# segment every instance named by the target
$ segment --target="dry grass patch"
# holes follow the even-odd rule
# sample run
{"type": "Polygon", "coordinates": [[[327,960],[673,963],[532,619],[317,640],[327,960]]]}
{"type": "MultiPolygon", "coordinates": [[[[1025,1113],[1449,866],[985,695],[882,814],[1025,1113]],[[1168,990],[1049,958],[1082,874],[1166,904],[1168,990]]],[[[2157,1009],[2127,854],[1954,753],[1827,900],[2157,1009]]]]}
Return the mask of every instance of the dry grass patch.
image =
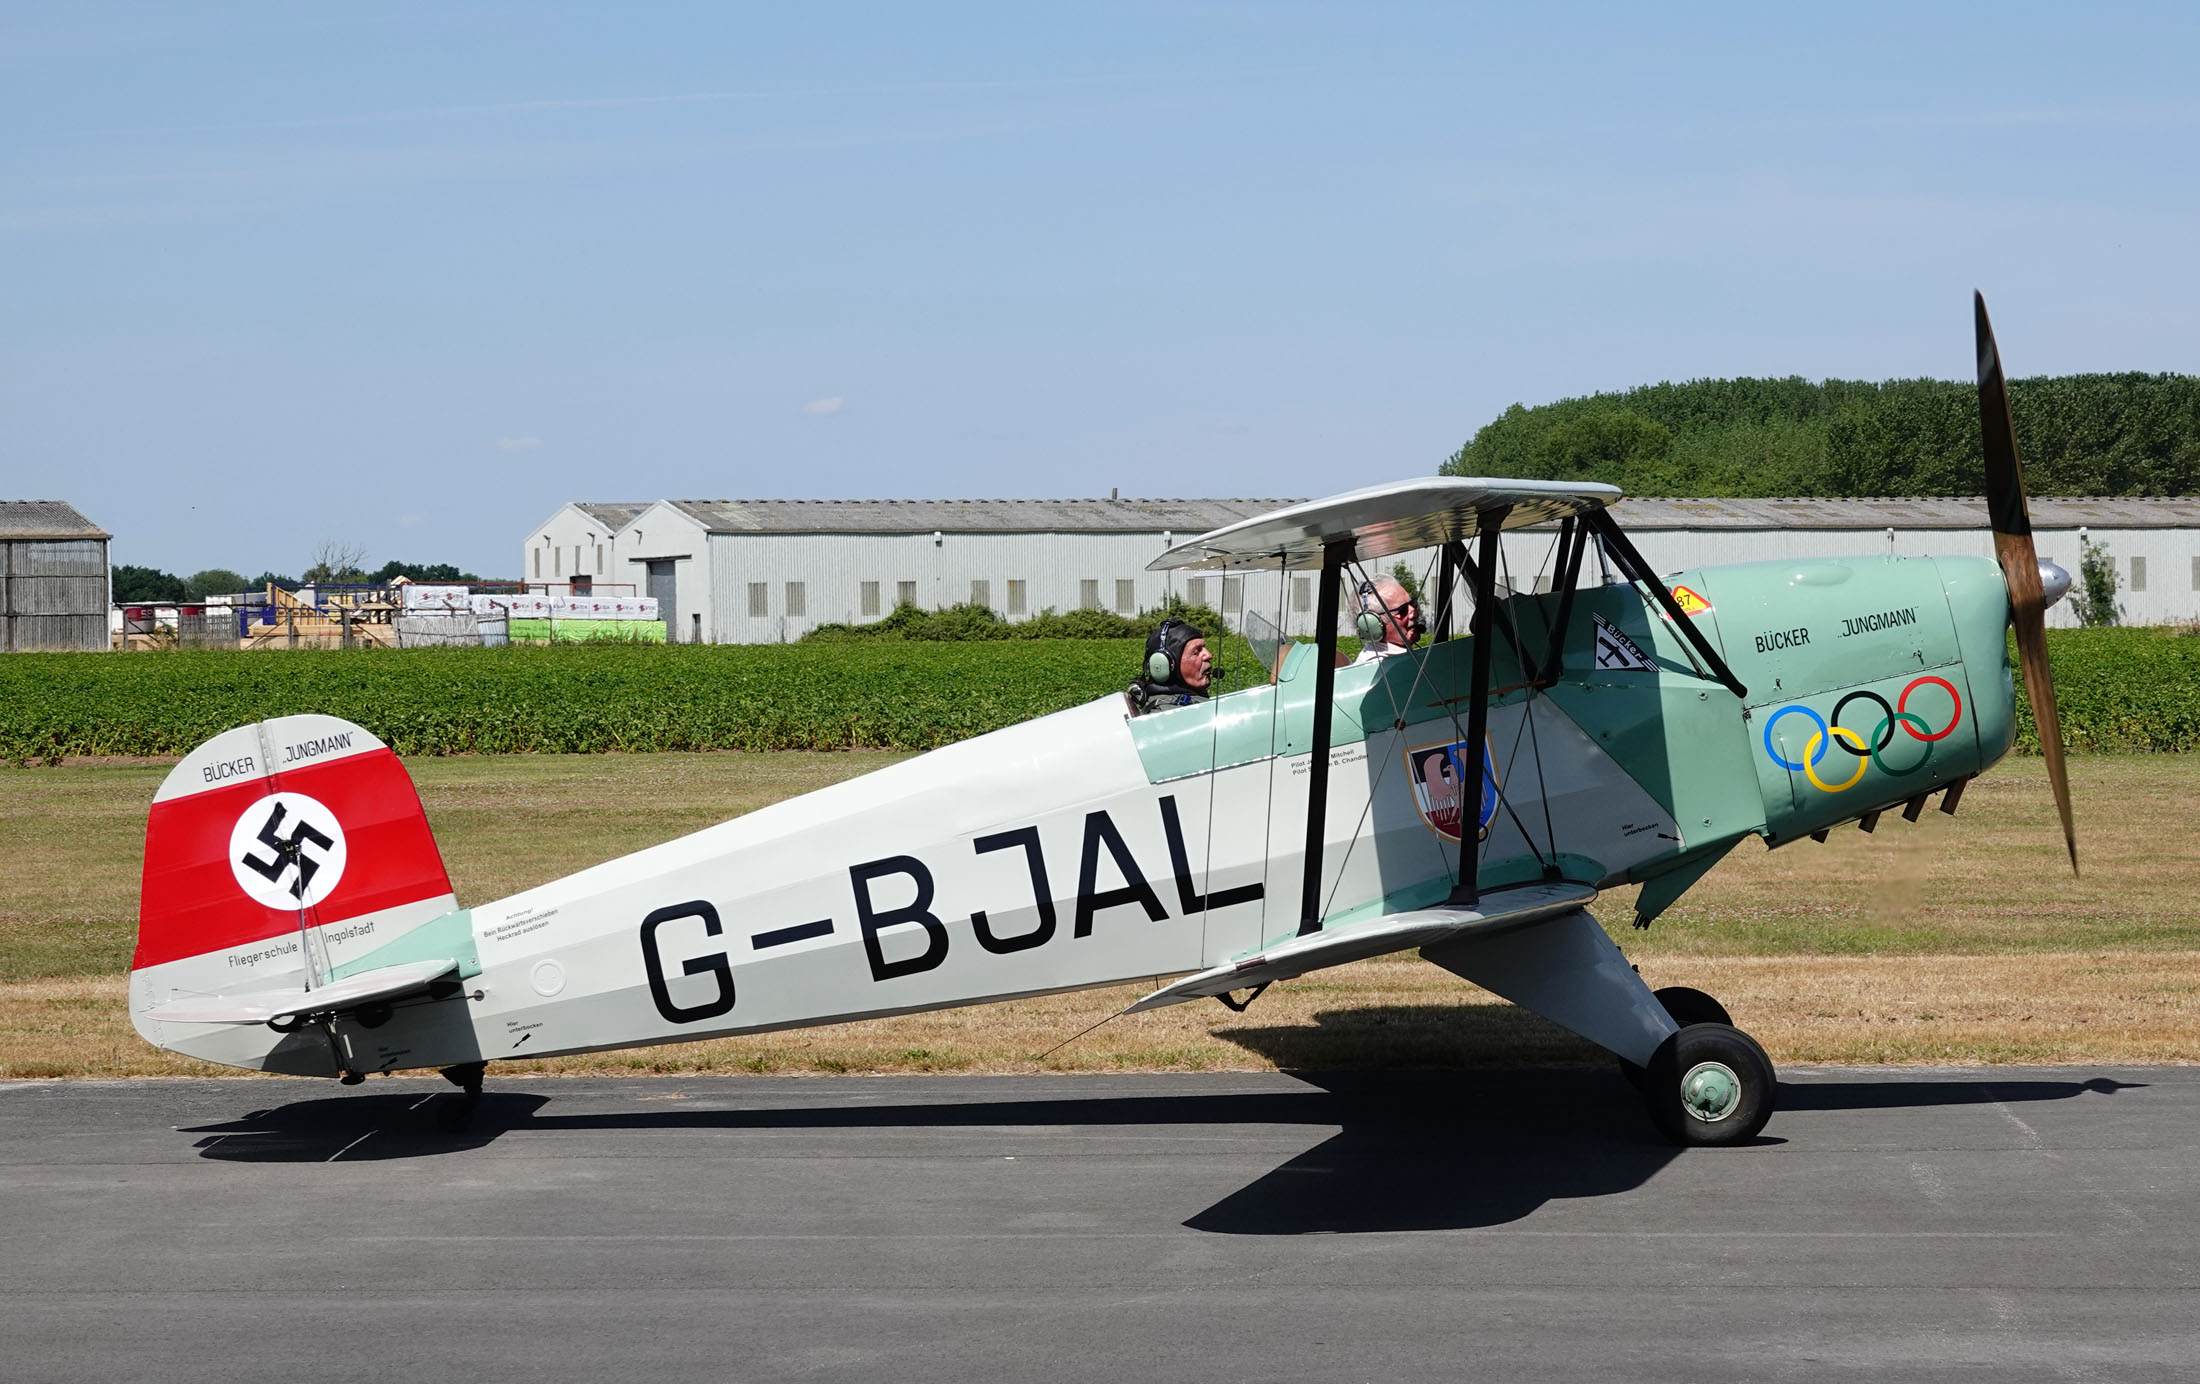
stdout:
{"type": "MultiPolygon", "coordinates": [[[[1087,1035],[1066,1041],[1145,992],[1141,985],[855,1023],[498,1066],[514,1073],[986,1073],[1436,1068],[1599,1064],[1610,1059],[1591,1045],[1420,960],[1408,957],[1360,963],[1275,986],[1242,1016],[1205,1001],[1108,1021],[1087,1035]]],[[[1652,984],[1692,984],[1718,995],[1778,1062],[1826,1064],[1929,1063],[2179,1063],[2200,1061],[2200,955],[2117,951],[1989,957],[1677,957],[1643,962],[1652,984]]],[[[124,1011],[125,982],[102,978],[0,985],[0,1078],[236,1074],[153,1049],[135,1035],[124,1011]]]]}

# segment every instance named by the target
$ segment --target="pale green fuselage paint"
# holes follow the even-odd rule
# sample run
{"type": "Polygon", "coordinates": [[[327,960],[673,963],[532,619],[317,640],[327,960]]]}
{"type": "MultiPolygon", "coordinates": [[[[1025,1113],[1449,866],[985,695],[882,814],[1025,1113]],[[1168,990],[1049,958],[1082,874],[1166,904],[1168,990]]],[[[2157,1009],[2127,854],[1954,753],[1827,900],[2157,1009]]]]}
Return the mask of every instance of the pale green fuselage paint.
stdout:
{"type": "MultiPolygon", "coordinates": [[[[1667,906],[1740,840],[1754,834],[1775,846],[1973,776],[2005,755],[2014,738],[2014,687],[2006,657],[2007,595],[1999,568],[1984,559],[1879,557],[1708,567],[1668,578],[1709,605],[1693,617],[1749,691],[1743,700],[1700,671],[1673,625],[1635,587],[1611,585],[1577,591],[1559,680],[1531,690],[1511,643],[1492,629],[1492,709],[1543,696],[1672,817],[1680,832],[1669,851],[1620,869],[1579,845],[1555,861],[1561,875],[1598,886],[1647,881],[1643,908],[1653,914],[1667,906]],[[1599,615],[1655,660],[1657,671],[1599,670],[1594,648],[1599,615]]],[[[1310,750],[1313,736],[1313,647],[1294,646],[1278,681],[1215,698],[1204,706],[1134,719],[1130,732],[1150,782],[1162,783],[1310,750]]],[[[1410,740],[1437,739],[1466,711],[1472,642],[1463,637],[1336,673],[1332,753],[1403,723],[1410,740]]],[[[1386,871],[1383,896],[1339,909],[1325,923],[1428,905],[1449,893],[1449,876],[1393,880],[1386,871]]],[[[1544,656],[1559,597],[1518,593],[1501,602],[1532,661],[1544,656]]],[[[1536,879],[1545,867],[1529,852],[1481,860],[1484,886],[1536,879]]]]}

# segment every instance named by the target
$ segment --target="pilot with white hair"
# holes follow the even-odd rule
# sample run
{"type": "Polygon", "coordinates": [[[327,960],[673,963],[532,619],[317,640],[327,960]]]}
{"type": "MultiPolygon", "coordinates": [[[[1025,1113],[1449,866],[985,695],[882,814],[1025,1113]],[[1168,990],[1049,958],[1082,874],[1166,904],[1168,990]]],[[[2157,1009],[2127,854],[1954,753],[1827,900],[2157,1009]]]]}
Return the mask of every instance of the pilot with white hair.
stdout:
{"type": "Polygon", "coordinates": [[[1359,583],[1361,614],[1356,625],[1364,642],[1355,664],[1368,663],[1407,653],[1420,637],[1420,613],[1416,599],[1393,577],[1385,576],[1359,583]]]}

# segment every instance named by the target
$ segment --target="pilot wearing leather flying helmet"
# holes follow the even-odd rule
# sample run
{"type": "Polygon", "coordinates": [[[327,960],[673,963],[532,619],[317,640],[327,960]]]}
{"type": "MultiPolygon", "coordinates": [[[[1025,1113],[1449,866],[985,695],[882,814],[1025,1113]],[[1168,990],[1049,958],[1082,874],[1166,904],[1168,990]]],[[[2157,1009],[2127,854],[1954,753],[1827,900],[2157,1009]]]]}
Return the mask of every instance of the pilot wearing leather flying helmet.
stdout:
{"type": "Polygon", "coordinates": [[[1211,694],[1213,657],[1200,630],[1172,616],[1164,620],[1147,638],[1145,657],[1140,676],[1128,689],[1134,715],[1192,705],[1204,701],[1211,694]]]}

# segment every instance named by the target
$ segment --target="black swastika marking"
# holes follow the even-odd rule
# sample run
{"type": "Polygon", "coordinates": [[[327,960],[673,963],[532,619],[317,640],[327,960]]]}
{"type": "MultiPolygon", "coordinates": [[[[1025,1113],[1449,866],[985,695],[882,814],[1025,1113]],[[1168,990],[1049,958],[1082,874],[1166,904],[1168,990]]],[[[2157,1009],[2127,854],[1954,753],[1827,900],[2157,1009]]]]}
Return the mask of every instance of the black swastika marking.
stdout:
{"type": "Polygon", "coordinates": [[[264,861],[248,852],[239,862],[265,877],[272,883],[280,884],[283,874],[294,864],[298,869],[298,879],[288,889],[293,897],[302,898],[321,863],[302,851],[302,842],[310,841],[325,851],[333,849],[335,842],[301,818],[287,839],[278,835],[287,812],[284,804],[276,803],[268,820],[259,831],[257,839],[273,852],[273,859],[264,861]]]}

